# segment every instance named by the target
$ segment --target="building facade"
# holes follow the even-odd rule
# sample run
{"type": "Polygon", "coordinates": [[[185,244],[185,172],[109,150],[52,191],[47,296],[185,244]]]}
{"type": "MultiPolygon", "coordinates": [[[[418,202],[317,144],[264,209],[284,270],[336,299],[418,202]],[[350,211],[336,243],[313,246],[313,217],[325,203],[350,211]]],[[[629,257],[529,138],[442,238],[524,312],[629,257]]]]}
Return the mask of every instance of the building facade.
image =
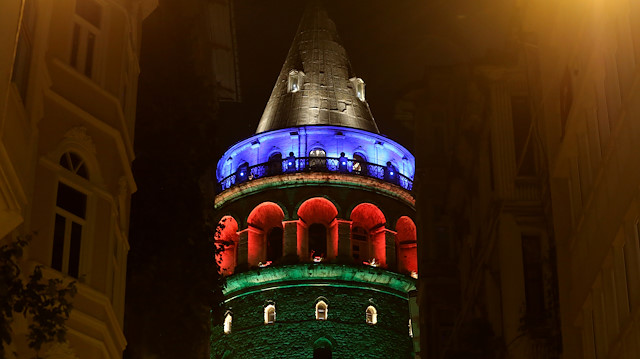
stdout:
{"type": "MultiPolygon", "coordinates": [[[[78,291],[73,300],[74,308],[67,322],[67,343],[44,348],[44,355],[74,358],[120,358],[126,345],[123,329],[126,260],[128,249],[128,226],[130,196],[137,188],[131,173],[139,55],[142,22],[157,5],[155,0],[54,0],[11,0],[0,3],[0,175],[1,200],[0,233],[3,244],[19,236],[33,237],[24,256],[23,272],[28,274],[35,265],[42,265],[45,278],[60,278],[67,282],[76,281],[78,291]]],[[[27,356],[27,323],[17,320],[13,327],[13,344],[6,352],[27,356]]]]}
{"type": "Polygon", "coordinates": [[[221,251],[218,257],[221,271],[226,276],[224,316],[212,326],[211,358],[304,358],[409,358],[419,353],[416,310],[417,246],[414,197],[412,193],[415,162],[413,155],[401,145],[380,134],[366,102],[364,81],[354,75],[333,23],[321,7],[312,1],[304,13],[298,31],[259,124],[256,134],[235,144],[219,160],[217,168],[218,192],[214,203],[221,223],[214,239],[221,251]]]}
{"type": "Polygon", "coordinates": [[[640,356],[640,247],[638,225],[640,218],[639,205],[640,166],[636,144],[640,137],[640,6],[637,1],[618,0],[609,2],[591,1],[582,3],[569,1],[556,4],[534,1],[523,13],[523,31],[532,35],[528,42],[528,57],[540,75],[532,77],[532,111],[543,134],[553,207],[554,228],[557,244],[560,309],[562,323],[563,355],[567,358],[631,358],[640,356]]]}
{"type": "Polygon", "coordinates": [[[417,204],[421,271],[419,282],[424,355],[439,358],[634,358],[640,356],[638,297],[640,258],[638,197],[639,169],[635,143],[638,133],[638,61],[640,54],[640,8],[635,1],[537,2],[514,3],[513,36],[497,56],[461,65],[429,69],[422,82],[399,97],[396,116],[414,127],[416,147],[417,204]]]}

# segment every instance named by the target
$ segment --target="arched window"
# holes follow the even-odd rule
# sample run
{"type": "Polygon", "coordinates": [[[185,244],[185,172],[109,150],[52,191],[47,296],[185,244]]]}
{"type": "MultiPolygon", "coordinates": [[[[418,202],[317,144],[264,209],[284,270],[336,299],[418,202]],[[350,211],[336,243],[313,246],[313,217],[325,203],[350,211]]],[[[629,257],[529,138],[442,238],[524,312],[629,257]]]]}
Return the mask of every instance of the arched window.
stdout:
{"type": "Polygon", "coordinates": [[[277,152],[270,155],[268,160],[267,171],[269,175],[276,175],[282,173],[283,164],[282,161],[282,154],[278,152],[277,152]]]}
{"type": "Polygon", "coordinates": [[[274,304],[268,304],[264,309],[264,323],[267,324],[271,324],[275,323],[276,317],[276,309],[274,304]]]}
{"type": "Polygon", "coordinates": [[[278,260],[282,257],[283,253],[283,232],[282,228],[274,227],[268,232],[267,237],[267,249],[266,260],[269,261],[274,262],[278,260]]]}
{"type": "Polygon", "coordinates": [[[377,322],[377,310],[372,306],[368,306],[366,310],[366,323],[369,324],[375,325],[377,322]]]}
{"type": "Polygon", "coordinates": [[[224,333],[227,334],[231,333],[232,323],[232,317],[231,313],[227,313],[225,316],[224,323],[224,333]]]}
{"type": "MultiPolygon", "coordinates": [[[[53,243],[51,263],[52,268],[73,277],[78,278],[80,271],[81,245],[83,234],[83,229],[86,224],[87,194],[81,191],[72,185],[59,181],[57,189],[53,237],[53,243]]],[[[61,157],[59,163],[61,166],[77,176],[88,179],[88,172],[82,158],[73,152],[66,152],[61,157]]]]}
{"type": "Polygon", "coordinates": [[[59,163],[62,167],[83,178],[89,179],[88,172],[84,160],[80,156],[73,152],[65,152],[61,157],[59,163]]]}
{"type": "Polygon", "coordinates": [[[324,338],[319,338],[314,344],[313,359],[332,359],[332,344],[328,339],[324,338]]]}
{"type": "Polygon", "coordinates": [[[327,231],[325,226],[319,223],[315,223],[308,227],[308,239],[309,249],[311,257],[314,261],[319,261],[326,257],[327,251],[327,231]]]}
{"type": "Polygon", "coordinates": [[[386,221],[385,217],[381,210],[375,205],[371,203],[361,203],[352,210],[350,217],[352,221],[351,229],[352,255],[358,254],[357,258],[365,264],[385,267],[387,264],[387,256],[386,221]]]}
{"type": "Polygon", "coordinates": [[[411,274],[415,278],[417,278],[418,271],[417,256],[417,239],[416,226],[412,219],[406,216],[402,216],[397,220],[395,228],[396,234],[396,249],[398,265],[398,272],[411,274]]]}
{"type": "Polygon", "coordinates": [[[368,238],[368,233],[364,228],[360,227],[353,227],[351,233],[352,254],[353,258],[357,261],[362,261],[371,259],[369,250],[370,244],[368,238]]]}
{"type": "Polygon", "coordinates": [[[353,158],[353,166],[352,168],[354,173],[359,174],[366,174],[366,159],[363,154],[358,153],[354,153],[353,158]]]}
{"type": "Polygon", "coordinates": [[[326,153],[323,149],[319,148],[317,148],[310,151],[309,156],[310,157],[309,162],[311,170],[324,170],[326,167],[326,153]]]}
{"type": "Polygon", "coordinates": [[[322,300],[321,300],[316,303],[316,319],[319,320],[327,320],[328,316],[328,307],[326,303],[322,300]]]}
{"type": "Polygon", "coordinates": [[[254,208],[247,219],[248,227],[251,227],[248,234],[246,252],[243,253],[249,266],[256,266],[265,265],[268,260],[273,260],[282,255],[282,243],[278,244],[277,241],[282,242],[282,232],[274,228],[282,229],[282,222],[284,218],[284,213],[280,206],[272,202],[263,202],[254,208]]]}

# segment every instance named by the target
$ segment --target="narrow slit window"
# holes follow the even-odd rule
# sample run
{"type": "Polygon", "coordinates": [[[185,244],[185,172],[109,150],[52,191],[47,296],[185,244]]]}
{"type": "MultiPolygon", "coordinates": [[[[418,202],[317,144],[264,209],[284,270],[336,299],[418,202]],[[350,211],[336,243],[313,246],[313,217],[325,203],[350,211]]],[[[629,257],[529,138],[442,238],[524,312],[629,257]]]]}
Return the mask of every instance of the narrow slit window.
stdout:
{"type": "Polygon", "coordinates": [[[276,317],[276,310],[275,305],[271,304],[265,307],[264,312],[264,323],[267,324],[271,324],[275,323],[276,317]]]}
{"type": "Polygon", "coordinates": [[[355,77],[350,79],[351,83],[352,82],[356,97],[361,101],[364,102],[365,100],[365,85],[364,81],[360,78],[355,77]]]}
{"type": "Polygon", "coordinates": [[[373,306],[369,306],[366,310],[366,323],[374,325],[377,324],[377,311],[373,306]]]}
{"type": "Polygon", "coordinates": [[[224,332],[225,334],[229,334],[231,333],[232,323],[232,315],[229,313],[227,313],[224,320],[224,332]]]}
{"type": "Polygon", "coordinates": [[[301,89],[303,81],[304,73],[301,71],[295,70],[291,70],[289,73],[288,81],[288,85],[287,89],[289,93],[293,93],[297,92],[301,89]]]}
{"type": "Polygon", "coordinates": [[[319,320],[327,320],[328,316],[328,308],[327,304],[323,301],[321,299],[316,305],[316,319],[319,320]]]}

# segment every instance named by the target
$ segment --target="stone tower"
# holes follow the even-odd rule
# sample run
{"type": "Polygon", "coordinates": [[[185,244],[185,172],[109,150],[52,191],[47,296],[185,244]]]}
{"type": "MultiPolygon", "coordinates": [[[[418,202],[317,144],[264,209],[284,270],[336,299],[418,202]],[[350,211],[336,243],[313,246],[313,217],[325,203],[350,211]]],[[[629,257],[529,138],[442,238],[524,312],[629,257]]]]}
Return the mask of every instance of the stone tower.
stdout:
{"type": "Polygon", "coordinates": [[[218,259],[227,281],[224,290],[224,322],[212,329],[211,358],[411,358],[415,352],[411,337],[416,333],[416,313],[410,313],[410,296],[414,293],[417,274],[415,203],[412,191],[415,163],[414,156],[401,145],[380,134],[366,101],[364,81],[354,74],[333,23],[318,3],[311,3],[306,10],[255,135],[239,142],[226,151],[217,166],[218,194],[215,199],[215,207],[223,227],[216,235],[216,243],[224,249],[218,259]]]}

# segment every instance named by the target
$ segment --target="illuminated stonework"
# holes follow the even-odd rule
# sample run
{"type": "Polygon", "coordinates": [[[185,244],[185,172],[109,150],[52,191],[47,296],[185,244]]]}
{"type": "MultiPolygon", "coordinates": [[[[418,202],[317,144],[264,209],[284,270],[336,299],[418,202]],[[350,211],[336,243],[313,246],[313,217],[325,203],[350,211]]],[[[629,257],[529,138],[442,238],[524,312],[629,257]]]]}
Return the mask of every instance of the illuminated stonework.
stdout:
{"type": "Polygon", "coordinates": [[[353,189],[358,189],[383,195],[403,202],[413,208],[415,205],[415,199],[410,192],[392,184],[374,178],[354,176],[337,173],[329,173],[319,172],[317,173],[303,173],[285,174],[259,179],[241,184],[223,192],[217,196],[214,201],[214,205],[216,209],[220,208],[226,204],[264,191],[273,190],[280,190],[300,187],[302,185],[328,186],[341,188],[346,190],[353,189]]]}
{"type": "Polygon", "coordinates": [[[417,290],[412,273],[417,273],[417,241],[413,187],[415,157],[400,144],[379,134],[365,98],[364,81],[353,74],[332,22],[315,2],[311,1],[255,135],[239,142],[226,151],[217,164],[217,194],[214,203],[221,226],[214,239],[220,251],[216,259],[225,278],[223,311],[233,314],[233,332],[230,331],[230,315],[212,330],[211,356],[243,358],[412,358],[414,348],[405,326],[414,313],[410,313],[409,296],[417,290]]]}
{"type": "Polygon", "coordinates": [[[411,190],[415,169],[415,158],[411,153],[398,143],[381,135],[357,129],[323,125],[279,129],[257,134],[236,144],[226,151],[217,164],[216,175],[220,192],[254,179],[300,172],[332,172],[348,174],[360,177],[373,177],[395,184],[407,190],[411,190]],[[339,162],[340,158],[346,158],[344,165],[339,162]],[[323,160],[317,156],[327,158],[323,160]]]}
{"type": "Polygon", "coordinates": [[[335,29],[335,25],[328,17],[324,10],[318,11],[307,11],[303,17],[294,40],[259,123],[256,134],[277,129],[289,128],[308,125],[329,124],[344,127],[358,128],[373,133],[379,132],[368,105],[364,99],[364,81],[355,76],[345,50],[335,29]],[[297,89],[293,90],[294,83],[297,89]]]}
{"type": "Polygon", "coordinates": [[[415,282],[412,278],[379,268],[367,266],[357,266],[326,264],[320,264],[288,265],[271,267],[237,274],[228,278],[223,291],[228,301],[255,293],[281,287],[291,288],[309,286],[314,287],[339,286],[353,288],[366,288],[370,290],[404,298],[409,291],[416,289],[415,282]]]}

